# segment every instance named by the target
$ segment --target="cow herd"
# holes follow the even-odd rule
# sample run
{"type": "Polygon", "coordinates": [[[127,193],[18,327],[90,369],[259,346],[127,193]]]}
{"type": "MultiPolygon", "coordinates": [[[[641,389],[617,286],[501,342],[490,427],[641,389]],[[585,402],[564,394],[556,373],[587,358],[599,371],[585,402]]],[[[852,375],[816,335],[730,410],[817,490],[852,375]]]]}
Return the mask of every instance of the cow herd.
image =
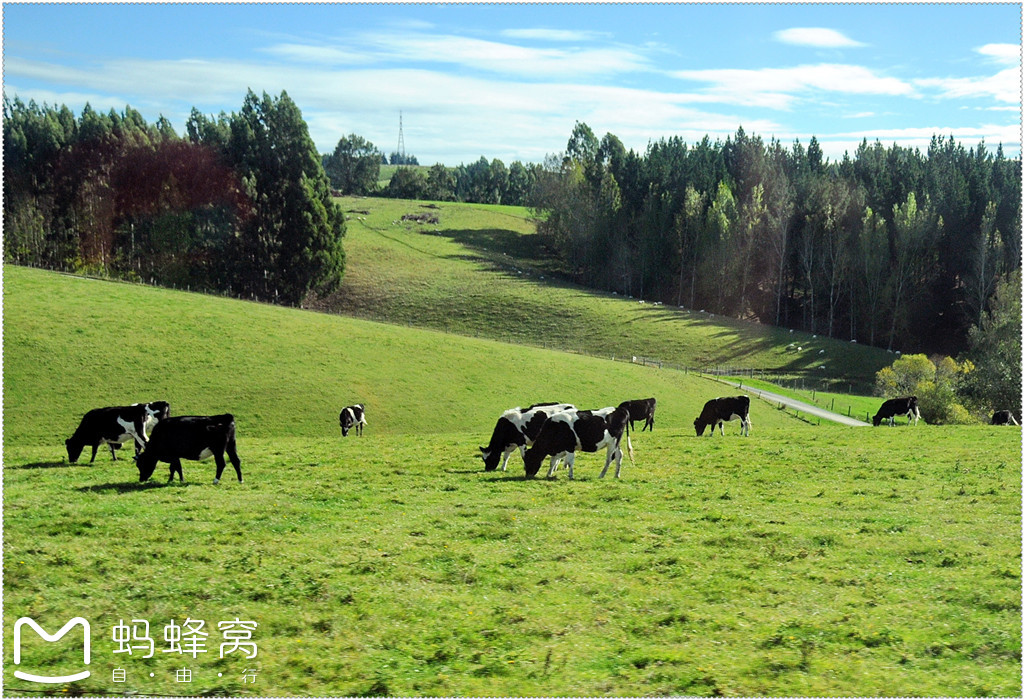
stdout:
{"type": "MultiPolygon", "coordinates": [[[[616,479],[621,475],[623,437],[632,462],[633,451],[629,433],[642,420],[641,431],[654,429],[656,402],[655,398],[630,400],[601,409],[582,410],[571,404],[550,402],[509,409],[498,418],[488,445],[479,448],[485,471],[506,470],[510,455],[518,449],[524,462],[527,479],[536,476],[544,459],[549,458],[548,478],[564,461],[570,479],[574,478],[575,453],[605,451],[605,463],[599,477],[603,478],[614,461],[616,479]]],[[[236,446],[234,417],[230,415],[170,417],[170,405],[166,400],[115,407],[97,408],[85,413],[73,435],[65,441],[69,462],[74,464],[87,446],[92,448],[90,463],[94,462],[99,446],[108,445],[113,461],[123,444],[132,440],[140,483],[150,479],[159,461],[170,464],[170,483],[176,474],[184,482],[181,459],[202,460],[213,457],[216,464],[215,485],[219,481],[226,466],[225,453],[233,466],[239,482],[243,480],[236,446]]],[[[749,396],[733,396],[708,400],[693,424],[698,438],[710,427],[713,437],[716,427],[724,437],[724,422],[740,420],[740,435],[750,436],[749,396]]],[[[905,416],[916,425],[921,416],[916,395],[885,400],[872,420],[875,427],[886,421],[894,427],[896,416],[905,416]]],[[[338,418],[343,438],[352,430],[360,437],[367,423],[363,403],[344,407],[338,418]]],[[[1018,425],[1012,410],[995,411],[991,425],[1018,425]]]]}
{"type": "Polygon", "coordinates": [[[163,461],[170,465],[170,483],[177,472],[180,481],[184,481],[181,459],[201,460],[213,457],[217,467],[214,483],[218,483],[226,466],[224,456],[226,452],[234,468],[239,482],[243,481],[235,438],[235,423],[232,415],[170,417],[170,403],[158,401],[121,406],[93,409],[86,413],[72,437],[65,441],[70,464],[75,463],[86,446],[92,447],[91,464],[100,445],[108,444],[113,459],[117,461],[116,452],[126,441],[133,440],[135,447],[135,460],[139,473],[139,481],[143,482],[151,477],[158,462],[163,461]]]}

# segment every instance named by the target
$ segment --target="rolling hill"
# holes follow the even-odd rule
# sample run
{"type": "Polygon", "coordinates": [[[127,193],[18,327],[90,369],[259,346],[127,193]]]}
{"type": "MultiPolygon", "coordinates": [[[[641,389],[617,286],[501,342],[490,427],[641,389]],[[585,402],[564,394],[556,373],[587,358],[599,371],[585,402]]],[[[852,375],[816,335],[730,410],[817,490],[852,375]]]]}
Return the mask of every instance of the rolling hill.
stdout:
{"type": "Polygon", "coordinates": [[[893,361],[893,356],[879,349],[758,324],[599,292],[561,281],[550,259],[546,257],[529,210],[518,207],[416,202],[371,198],[343,198],[340,203],[348,213],[347,253],[348,267],[342,289],[331,297],[315,301],[315,307],[338,313],[530,345],[590,353],[606,357],[645,357],[680,367],[735,367],[764,370],[780,375],[809,377],[869,393],[875,372],[893,361]],[[414,220],[424,215],[436,217],[438,223],[424,223],[414,220]]]}

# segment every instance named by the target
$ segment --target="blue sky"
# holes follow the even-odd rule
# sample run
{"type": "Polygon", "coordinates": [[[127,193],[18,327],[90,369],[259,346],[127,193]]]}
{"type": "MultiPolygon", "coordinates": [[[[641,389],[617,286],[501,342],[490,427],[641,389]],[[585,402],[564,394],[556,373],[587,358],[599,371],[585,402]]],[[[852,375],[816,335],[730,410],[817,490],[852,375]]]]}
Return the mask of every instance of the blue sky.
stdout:
{"type": "Polygon", "coordinates": [[[133,106],[150,122],[164,114],[180,133],[192,106],[207,114],[238,111],[247,89],[276,95],[285,89],[302,111],[320,152],[330,152],[340,137],[356,132],[387,153],[397,149],[400,111],[406,148],[424,165],[469,163],[481,157],[538,162],[563,150],[576,120],[586,122],[599,137],[610,132],[641,153],[651,140],[677,135],[692,143],[706,135],[723,139],[739,128],[789,144],[816,136],[830,158],[839,158],[865,138],[926,148],[932,134],[951,135],[971,147],[983,139],[992,149],[1001,142],[1009,155],[1020,153],[1021,91],[1021,9],[1019,4],[623,5],[435,5],[353,4],[208,5],[24,4],[3,3],[5,95],[50,104],[66,104],[78,113],[86,102],[103,111],[133,106]]]}

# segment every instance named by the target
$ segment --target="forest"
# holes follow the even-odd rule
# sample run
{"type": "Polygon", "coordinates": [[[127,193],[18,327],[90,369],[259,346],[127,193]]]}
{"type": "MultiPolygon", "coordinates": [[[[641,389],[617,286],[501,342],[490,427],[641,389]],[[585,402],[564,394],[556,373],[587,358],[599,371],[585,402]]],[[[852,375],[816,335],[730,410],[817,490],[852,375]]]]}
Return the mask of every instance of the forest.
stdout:
{"type": "Polygon", "coordinates": [[[87,105],[78,118],[66,107],[50,107],[4,98],[4,258],[6,262],[98,274],[295,305],[310,292],[329,293],[340,284],[345,265],[343,213],[331,197],[330,186],[300,110],[285,92],[276,98],[249,92],[239,112],[212,118],[193,110],[181,138],[163,117],[151,126],[133,108],[101,114],[87,105]]]}
{"type": "Polygon", "coordinates": [[[967,347],[969,330],[980,324],[997,285],[1021,267],[1021,160],[1005,157],[1000,145],[993,153],[982,143],[967,149],[951,137],[933,136],[927,151],[863,140],[854,153],[829,162],[815,138],[788,146],[739,130],[724,142],[705,139],[692,145],[674,137],[651,143],[643,155],[629,150],[611,133],[598,140],[588,125],[577,122],[563,155],[549,158],[533,194],[532,205],[545,214],[538,228],[575,281],[614,292],[908,352],[956,354],[967,347]]]}

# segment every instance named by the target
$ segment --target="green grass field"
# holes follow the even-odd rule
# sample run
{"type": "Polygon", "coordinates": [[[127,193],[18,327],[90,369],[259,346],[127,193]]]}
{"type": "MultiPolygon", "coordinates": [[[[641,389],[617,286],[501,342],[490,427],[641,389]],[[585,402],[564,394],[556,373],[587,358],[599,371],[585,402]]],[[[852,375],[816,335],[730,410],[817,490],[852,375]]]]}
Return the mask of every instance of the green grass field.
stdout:
{"type": "Polygon", "coordinates": [[[870,394],[875,372],[892,362],[893,356],[879,349],[683,309],[625,299],[561,282],[555,265],[545,253],[530,212],[526,208],[345,197],[339,201],[349,217],[346,242],[348,266],[342,291],[319,302],[318,306],[345,314],[531,345],[617,357],[646,357],[681,367],[745,367],[796,376],[813,375],[816,381],[833,380],[870,394]],[[401,220],[406,214],[437,214],[439,224],[421,224],[401,220]]]}
{"type": "MultiPolygon", "coordinates": [[[[10,267],[4,267],[4,624],[28,614],[52,632],[74,615],[91,620],[93,676],[52,694],[453,696],[548,695],[1020,696],[1021,690],[1021,430],[985,426],[858,429],[810,425],[755,401],[752,434],[697,439],[691,425],[704,399],[724,393],[722,385],[676,371],[371,321],[10,267]],[[522,480],[522,461],[513,455],[508,472],[484,473],[475,454],[504,408],[540,400],[566,400],[595,407],[650,395],[659,398],[656,430],[632,436],[636,462],[624,461],[622,479],[597,479],[604,456],[580,455],[575,478],[522,480]],[[164,485],[164,466],[143,485],[131,460],[68,465],[62,445],[84,411],[97,405],[167,399],[174,414],[231,412],[237,416],[244,484],[227,477],[214,487],[212,462],[185,462],[185,484],[164,485]],[[210,638],[197,658],[165,652],[164,627],[187,618],[205,621],[210,638]],[[258,657],[220,656],[217,621],[254,620],[258,657]],[[152,658],[117,653],[111,630],[121,621],[147,620],[156,650],[152,658]],[[341,405],[360,400],[368,404],[367,434],[342,440],[336,421],[341,405]],[[195,674],[187,687],[174,674],[185,666],[195,674]],[[124,685],[111,682],[116,667],[127,671],[124,685]]],[[[24,646],[37,674],[80,669],[78,650],[37,640],[24,646]]],[[[14,678],[10,634],[4,644],[5,694],[37,694],[38,689],[14,678]]],[[[437,243],[441,259],[452,240],[409,231],[395,239],[437,243]]],[[[484,272],[488,287],[507,274],[484,272]]],[[[407,247],[381,244],[381,255],[407,247]]],[[[456,274],[439,262],[436,275],[456,274]]]]}

